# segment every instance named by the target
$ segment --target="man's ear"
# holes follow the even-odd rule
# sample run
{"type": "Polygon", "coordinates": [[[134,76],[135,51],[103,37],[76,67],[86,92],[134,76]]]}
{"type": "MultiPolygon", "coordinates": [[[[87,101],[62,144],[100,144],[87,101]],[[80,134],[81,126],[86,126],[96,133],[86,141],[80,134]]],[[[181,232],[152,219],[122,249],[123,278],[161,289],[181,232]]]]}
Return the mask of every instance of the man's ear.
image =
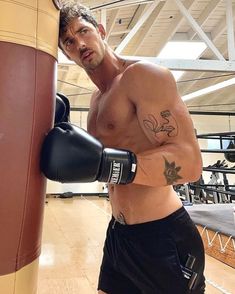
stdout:
{"type": "Polygon", "coordinates": [[[104,40],[106,35],[106,32],[104,26],[102,24],[98,24],[98,30],[100,34],[102,39],[104,40]]]}

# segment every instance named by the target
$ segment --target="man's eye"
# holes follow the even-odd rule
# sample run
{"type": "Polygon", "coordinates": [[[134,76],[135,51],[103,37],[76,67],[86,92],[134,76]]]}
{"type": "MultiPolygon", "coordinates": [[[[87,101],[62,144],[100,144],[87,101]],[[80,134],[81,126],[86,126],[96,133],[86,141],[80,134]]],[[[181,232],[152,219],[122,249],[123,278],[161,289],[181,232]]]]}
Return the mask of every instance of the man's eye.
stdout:
{"type": "Polygon", "coordinates": [[[68,40],[65,45],[67,47],[65,48],[70,48],[73,42],[72,40],[68,40]]]}
{"type": "Polygon", "coordinates": [[[83,29],[79,32],[82,34],[86,33],[88,30],[87,29],[83,29]]]}

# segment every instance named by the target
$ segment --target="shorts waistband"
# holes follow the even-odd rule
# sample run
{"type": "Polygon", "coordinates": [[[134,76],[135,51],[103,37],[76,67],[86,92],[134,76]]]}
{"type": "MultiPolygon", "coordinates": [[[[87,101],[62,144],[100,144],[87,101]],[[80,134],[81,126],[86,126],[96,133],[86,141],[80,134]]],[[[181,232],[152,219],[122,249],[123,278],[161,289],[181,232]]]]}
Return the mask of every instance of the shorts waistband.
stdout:
{"type": "Polygon", "coordinates": [[[129,225],[127,224],[124,225],[120,223],[112,216],[112,218],[110,222],[110,227],[115,230],[117,230],[122,233],[129,235],[139,235],[139,234],[143,235],[151,233],[154,229],[159,230],[163,230],[168,229],[168,225],[174,223],[178,220],[184,221],[190,218],[186,210],[183,205],[182,207],[177,210],[171,214],[161,219],[156,220],[142,223],[138,224],[129,225]]]}

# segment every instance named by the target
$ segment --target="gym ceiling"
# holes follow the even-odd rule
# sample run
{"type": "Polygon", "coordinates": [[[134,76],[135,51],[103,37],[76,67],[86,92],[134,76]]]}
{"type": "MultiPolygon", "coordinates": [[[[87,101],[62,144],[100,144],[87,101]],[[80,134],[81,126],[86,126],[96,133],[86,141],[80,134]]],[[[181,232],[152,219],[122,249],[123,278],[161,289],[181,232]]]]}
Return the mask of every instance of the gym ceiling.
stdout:
{"type": "MultiPolygon", "coordinates": [[[[177,81],[178,91],[191,111],[214,111],[235,112],[235,59],[234,36],[235,6],[235,0],[167,0],[163,1],[159,0],[111,0],[107,1],[97,0],[81,1],[81,3],[92,9],[98,22],[102,23],[106,28],[107,34],[106,39],[109,45],[118,53],[125,56],[142,58],[167,67],[172,70],[182,70],[183,74],[177,81]],[[158,58],[159,54],[167,43],[172,41],[193,42],[200,41],[206,43],[206,49],[195,59],[182,59],[158,58]],[[223,81],[228,81],[228,86],[218,89],[223,81]],[[206,88],[207,93],[196,92],[206,88]]],[[[58,76],[57,91],[62,92],[68,96],[72,107],[80,108],[89,107],[90,96],[95,87],[83,71],[77,66],[66,61],[58,66],[58,76]]]]}

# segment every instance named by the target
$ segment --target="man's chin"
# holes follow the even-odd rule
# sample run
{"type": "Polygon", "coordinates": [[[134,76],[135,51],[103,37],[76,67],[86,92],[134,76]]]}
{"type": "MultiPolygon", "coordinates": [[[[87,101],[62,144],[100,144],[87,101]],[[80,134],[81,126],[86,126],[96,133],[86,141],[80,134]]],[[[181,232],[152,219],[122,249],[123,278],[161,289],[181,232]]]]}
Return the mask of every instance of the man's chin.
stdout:
{"type": "Polygon", "coordinates": [[[95,70],[97,67],[98,69],[98,67],[100,63],[96,62],[97,63],[93,63],[83,64],[85,70],[95,70]]]}

